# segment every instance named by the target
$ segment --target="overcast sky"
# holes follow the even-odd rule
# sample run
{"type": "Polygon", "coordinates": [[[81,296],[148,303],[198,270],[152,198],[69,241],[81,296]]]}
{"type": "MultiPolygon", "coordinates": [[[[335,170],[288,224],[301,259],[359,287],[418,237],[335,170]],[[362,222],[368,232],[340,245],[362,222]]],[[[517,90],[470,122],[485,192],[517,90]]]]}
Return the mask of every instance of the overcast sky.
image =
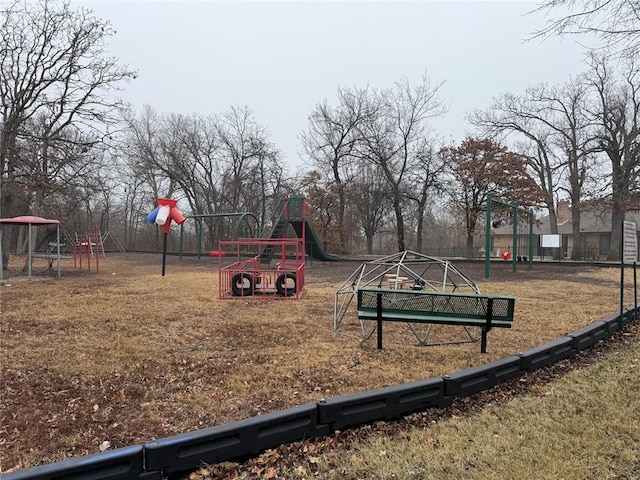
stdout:
{"type": "Polygon", "coordinates": [[[417,84],[425,71],[434,83],[445,82],[440,92],[450,111],[445,118],[432,123],[441,136],[460,142],[471,131],[464,114],[474,107],[487,108],[493,97],[505,92],[522,93],[527,86],[542,82],[558,84],[583,70],[583,48],[572,39],[527,40],[532,32],[544,25],[544,17],[526,14],[536,6],[536,2],[516,1],[302,1],[170,1],[74,0],[74,4],[90,8],[98,16],[111,22],[117,33],[110,41],[109,53],[139,71],[139,77],[125,88],[121,96],[139,112],[146,103],[159,112],[207,115],[225,112],[233,105],[250,107],[259,124],[267,128],[275,145],[283,152],[285,163],[293,170],[303,164],[298,134],[307,128],[307,118],[313,107],[324,99],[335,103],[337,86],[388,88],[403,76],[417,84]]]}

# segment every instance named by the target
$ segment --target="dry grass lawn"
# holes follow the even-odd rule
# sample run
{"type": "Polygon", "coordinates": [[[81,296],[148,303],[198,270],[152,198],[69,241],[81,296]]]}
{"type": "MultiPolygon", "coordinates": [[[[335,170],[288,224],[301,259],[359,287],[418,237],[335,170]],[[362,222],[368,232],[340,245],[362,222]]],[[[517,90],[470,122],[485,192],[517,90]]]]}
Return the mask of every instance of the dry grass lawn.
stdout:
{"type": "MultiPolygon", "coordinates": [[[[161,276],[161,255],[106,254],[97,273],[74,269],[71,261],[64,262],[62,279],[23,281],[16,269],[0,285],[2,317],[1,326],[0,472],[129,445],[231,421],[328,397],[438,376],[509,355],[557,338],[618,310],[620,269],[538,263],[531,272],[524,265],[514,274],[509,263],[492,265],[491,280],[483,280],[483,264],[462,262],[456,266],[477,282],[483,292],[516,296],[516,319],[512,329],[495,329],[488,336],[488,354],[480,354],[479,343],[419,347],[404,324],[385,330],[385,349],[377,351],[374,338],[363,343],[358,339],[355,318],[338,333],[332,331],[334,292],[361,262],[349,262],[330,265],[316,262],[308,266],[306,291],[300,300],[218,300],[217,264],[209,258],[203,260],[168,258],[166,277],[161,276]]],[[[450,340],[452,333],[460,337],[457,327],[439,327],[433,339],[450,340]]],[[[626,284],[628,305],[632,302],[630,281],[626,284]]],[[[36,264],[34,271],[42,276],[45,266],[36,264]]]]}
{"type": "MultiPolygon", "coordinates": [[[[425,426],[417,414],[408,419],[408,424],[390,433],[373,430],[359,442],[352,442],[348,448],[320,449],[312,455],[300,456],[293,462],[278,465],[278,478],[295,479],[315,478],[390,480],[434,479],[501,480],[518,478],[548,480],[598,480],[606,478],[640,479],[640,420],[637,414],[640,404],[640,384],[637,380],[637,370],[640,359],[640,343],[623,341],[593,364],[573,370],[552,382],[535,382],[528,394],[512,397],[510,401],[489,403],[475,413],[449,416],[425,426]]],[[[224,478],[218,475],[201,477],[207,480],[224,478]]]]}

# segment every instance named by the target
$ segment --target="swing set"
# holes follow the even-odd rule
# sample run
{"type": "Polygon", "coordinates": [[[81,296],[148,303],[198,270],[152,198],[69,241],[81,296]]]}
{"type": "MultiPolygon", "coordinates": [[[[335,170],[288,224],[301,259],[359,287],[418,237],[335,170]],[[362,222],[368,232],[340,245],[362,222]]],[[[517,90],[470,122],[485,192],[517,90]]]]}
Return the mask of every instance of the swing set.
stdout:
{"type": "MultiPolygon", "coordinates": [[[[511,259],[513,272],[517,272],[517,261],[527,261],[530,270],[532,269],[533,247],[533,222],[534,214],[532,209],[527,209],[518,205],[517,203],[493,199],[490,193],[487,198],[486,219],[485,244],[484,258],[485,256],[485,278],[490,278],[490,255],[492,219],[492,204],[499,204],[510,208],[513,227],[512,236],[512,252],[511,259]],[[519,240],[520,236],[518,230],[519,223],[518,216],[519,212],[528,215],[528,253],[526,256],[521,254],[519,247],[519,240]]],[[[503,259],[508,260],[510,255],[506,255],[503,259]]]]}

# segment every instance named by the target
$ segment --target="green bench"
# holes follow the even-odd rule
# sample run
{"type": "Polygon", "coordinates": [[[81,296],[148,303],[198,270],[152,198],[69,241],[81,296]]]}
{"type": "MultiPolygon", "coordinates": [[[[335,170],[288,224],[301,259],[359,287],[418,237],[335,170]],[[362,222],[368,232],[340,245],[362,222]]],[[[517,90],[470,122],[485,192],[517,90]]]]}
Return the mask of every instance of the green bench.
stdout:
{"type": "Polygon", "coordinates": [[[357,313],[360,320],[377,320],[378,340],[378,349],[382,348],[382,321],[414,323],[454,325],[468,327],[480,327],[482,331],[481,352],[486,353],[487,334],[493,327],[510,328],[514,318],[515,298],[506,296],[428,291],[408,289],[366,288],[359,288],[357,292],[357,313]]]}

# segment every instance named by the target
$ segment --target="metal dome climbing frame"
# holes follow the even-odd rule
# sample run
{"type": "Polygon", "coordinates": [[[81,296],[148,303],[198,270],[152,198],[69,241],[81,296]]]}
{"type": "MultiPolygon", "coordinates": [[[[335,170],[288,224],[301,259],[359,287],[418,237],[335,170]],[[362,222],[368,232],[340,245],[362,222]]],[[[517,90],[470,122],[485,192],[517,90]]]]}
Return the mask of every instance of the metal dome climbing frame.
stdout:
{"type": "MultiPolygon", "coordinates": [[[[361,264],[350,276],[335,293],[333,327],[334,331],[339,330],[349,311],[350,306],[359,288],[369,287],[402,288],[443,292],[480,293],[478,286],[448,260],[428,256],[412,251],[404,251],[361,264]]],[[[364,325],[360,322],[363,338],[368,336],[364,329],[364,325]]],[[[355,314],[347,316],[356,318],[355,314]]]]}

